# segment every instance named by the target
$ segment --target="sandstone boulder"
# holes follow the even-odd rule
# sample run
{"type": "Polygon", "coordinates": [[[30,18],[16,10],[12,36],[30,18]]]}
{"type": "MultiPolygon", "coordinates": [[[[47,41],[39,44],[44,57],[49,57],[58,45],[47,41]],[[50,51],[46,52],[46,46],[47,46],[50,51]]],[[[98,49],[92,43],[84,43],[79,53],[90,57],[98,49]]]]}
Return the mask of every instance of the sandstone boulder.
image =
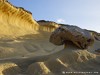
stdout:
{"type": "Polygon", "coordinates": [[[50,42],[51,42],[56,45],[62,45],[68,43],[66,42],[71,42],[77,46],[78,47],[82,49],[84,49],[88,48],[88,46],[92,45],[94,43],[94,39],[92,34],[88,31],[80,28],[76,26],[64,25],[62,26],[61,26],[54,31],[51,35],[50,38],[50,42]]]}

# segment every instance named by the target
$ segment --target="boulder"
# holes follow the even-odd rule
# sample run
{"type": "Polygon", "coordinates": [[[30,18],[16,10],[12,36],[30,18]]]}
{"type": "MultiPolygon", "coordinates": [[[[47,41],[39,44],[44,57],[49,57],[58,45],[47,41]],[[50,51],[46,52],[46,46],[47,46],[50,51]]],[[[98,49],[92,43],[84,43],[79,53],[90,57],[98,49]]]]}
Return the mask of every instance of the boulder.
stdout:
{"type": "Polygon", "coordinates": [[[64,25],[65,26],[61,26],[54,31],[51,35],[50,38],[50,42],[51,42],[56,45],[62,45],[68,43],[66,42],[71,42],[78,47],[82,49],[84,49],[88,48],[88,46],[92,45],[94,43],[94,39],[92,34],[88,31],[84,29],[82,29],[76,26],[64,25]]]}

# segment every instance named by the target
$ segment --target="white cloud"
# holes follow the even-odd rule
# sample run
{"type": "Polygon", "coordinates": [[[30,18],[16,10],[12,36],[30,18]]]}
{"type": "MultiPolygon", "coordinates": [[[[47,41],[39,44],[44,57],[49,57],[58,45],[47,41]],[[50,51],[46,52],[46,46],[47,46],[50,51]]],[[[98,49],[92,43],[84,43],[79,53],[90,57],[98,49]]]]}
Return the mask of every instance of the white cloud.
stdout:
{"type": "Polygon", "coordinates": [[[56,22],[61,23],[66,23],[66,21],[65,20],[60,18],[59,20],[58,18],[56,22]]]}

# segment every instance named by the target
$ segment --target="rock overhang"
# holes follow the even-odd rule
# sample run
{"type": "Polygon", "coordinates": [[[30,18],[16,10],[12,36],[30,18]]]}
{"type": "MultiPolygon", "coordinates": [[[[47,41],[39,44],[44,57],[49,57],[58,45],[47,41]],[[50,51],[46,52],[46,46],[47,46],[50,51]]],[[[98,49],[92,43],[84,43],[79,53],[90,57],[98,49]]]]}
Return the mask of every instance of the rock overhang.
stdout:
{"type": "Polygon", "coordinates": [[[54,31],[51,35],[50,38],[50,42],[51,42],[56,45],[61,45],[65,44],[70,41],[71,42],[77,46],[78,47],[82,49],[85,49],[92,45],[94,42],[94,38],[92,34],[88,31],[84,29],[78,28],[80,27],[67,25],[65,26],[66,25],[62,26],[61,26],[54,31]]]}

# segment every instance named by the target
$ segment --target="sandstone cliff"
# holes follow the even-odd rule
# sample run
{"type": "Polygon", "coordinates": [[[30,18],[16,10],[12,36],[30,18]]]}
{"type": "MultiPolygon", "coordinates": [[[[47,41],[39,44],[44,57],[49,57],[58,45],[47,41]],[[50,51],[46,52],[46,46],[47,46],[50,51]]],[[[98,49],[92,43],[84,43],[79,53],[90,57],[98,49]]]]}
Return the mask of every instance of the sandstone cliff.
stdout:
{"type": "Polygon", "coordinates": [[[36,33],[38,29],[38,25],[36,21],[32,18],[32,14],[29,12],[25,10],[24,9],[24,8],[19,7],[19,8],[14,6],[7,1],[5,0],[0,0],[0,37],[9,36],[16,37],[17,36],[21,36],[26,34],[30,34],[31,33],[36,34],[36,33]]]}

